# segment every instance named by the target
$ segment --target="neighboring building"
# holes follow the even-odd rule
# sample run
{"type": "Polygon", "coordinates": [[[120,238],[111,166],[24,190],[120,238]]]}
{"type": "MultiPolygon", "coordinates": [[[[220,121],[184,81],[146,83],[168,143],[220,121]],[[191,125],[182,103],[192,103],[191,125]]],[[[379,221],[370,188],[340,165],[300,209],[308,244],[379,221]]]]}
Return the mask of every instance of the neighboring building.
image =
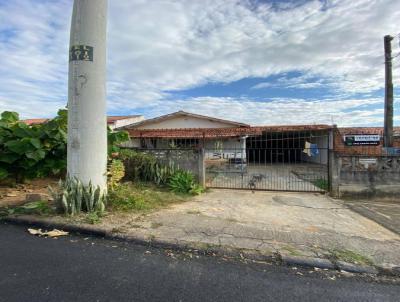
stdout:
{"type": "Polygon", "coordinates": [[[138,123],[144,120],[144,116],[142,115],[128,115],[124,116],[108,116],[107,119],[107,125],[113,130],[117,128],[120,128],[131,124],[138,123]]]}
{"type": "Polygon", "coordinates": [[[45,123],[51,119],[45,118],[37,118],[33,119],[27,119],[20,121],[23,122],[28,125],[34,125],[41,124],[45,123]]]}
{"type": "MultiPolygon", "coordinates": [[[[144,117],[141,115],[128,115],[124,116],[108,116],[107,119],[107,125],[112,129],[120,128],[121,127],[132,124],[140,122],[144,120],[144,117]]],[[[42,124],[47,122],[51,119],[45,118],[39,118],[35,119],[26,119],[21,121],[28,125],[33,125],[42,124]]]]}

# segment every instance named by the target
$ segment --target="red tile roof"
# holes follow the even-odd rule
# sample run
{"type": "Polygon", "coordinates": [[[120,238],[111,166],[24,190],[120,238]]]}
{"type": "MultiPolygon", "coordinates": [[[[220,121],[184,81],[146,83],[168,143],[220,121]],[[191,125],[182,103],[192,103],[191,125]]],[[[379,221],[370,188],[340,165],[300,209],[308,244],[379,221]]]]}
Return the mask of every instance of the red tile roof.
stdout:
{"type": "Polygon", "coordinates": [[[24,124],[31,125],[42,124],[50,120],[51,119],[45,118],[37,118],[35,119],[31,119],[21,120],[21,122],[26,123],[24,124]]]}
{"type": "Polygon", "coordinates": [[[307,131],[319,131],[332,129],[332,126],[326,125],[294,125],[292,126],[270,126],[248,127],[220,128],[200,128],[168,129],[126,129],[129,133],[131,137],[154,138],[206,138],[229,137],[234,137],[248,135],[261,135],[264,131],[273,132],[284,132],[307,131]]]}

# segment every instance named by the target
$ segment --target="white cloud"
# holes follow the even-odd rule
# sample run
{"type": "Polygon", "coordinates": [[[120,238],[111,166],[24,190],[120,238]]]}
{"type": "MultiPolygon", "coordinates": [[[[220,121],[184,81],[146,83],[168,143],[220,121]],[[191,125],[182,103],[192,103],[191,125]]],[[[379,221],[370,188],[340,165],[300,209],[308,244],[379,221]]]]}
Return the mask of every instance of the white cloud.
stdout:
{"type": "Polygon", "coordinates": [[[382,100],[374,98],[361,100],[356,99],[336,100],[332,99],[324,100],[311,100],[288,98],[276,98],[269,101],[256,101],[245,98],[234,98],[198,97],[182,100],[161,100],[148,107],[151,116],[157,116],[171,112],[171,107],[176,106],[185,111],[213,116],[248,123],[252,125],[307,124],[336,124],[340,126],[350,126],[372,124],[370,125],[382,124],[383,114],[383,108],[382,100]],[[378,109],[369,109],[373,106],[378,106],[378,109]]]}
{"type": "MultiPolygon", "coordinates": [[[[164,91],[177,91],[211,82],[226,83],[248,77],[264,77],[295,71],[302,72],[305,76],[297,82],[280,83],[289,88],[300,88],[331,87],[340,96],[361,92],[367,94],[383,87],[383,35],[397,33],[400,16],[400,1],[382,0],[349,0],[309,1],[276,5],[250,0],[210,0],[196,1],[174,0],[113,0],[109,2],[108,67],[108,81],[109,109],[116,111],[154,110],[158,105],[164,112],[177,110],[190,104],[197,104],[204,114],[214,115],[214,109],[221,115],[235,117],[238,111],[229,113],[232,108],[240,108],[240,119],[251,122],[256,114],[269,115],[273,121],[284,123],[313,120],[317,111],[319,121],[330,122],[332,111],[338,120],[347,119],[361,124],[374,123],[379,119],[379,111],[349,113],[346,108],[337,109],[337,104],[330,101],[296,100],[292,99],[288,103],[275,100],[258,102],[248,99],[208,98],[173,101],[171,94],[164,91]]],[[[0,66],[0,110],[12,109],[20,111],[24,117],[47,116],[55,113],[55,108],[65,106],[67,90],[66,82],[69,28],[72,0],[37,1],[33,0],[14,0],[0,3],[0,55],[2,59],[0,66]]],[[[398,77],[399,65],[395,65],[395,84],[400,84],[398,77]]],[[[266,82],[263,89],[272,84],[266,82]]]]}
{"type": "Polygon", "coordinates": [[[333,86],[333,84],[323,80],[319,79],[314,79],[317,77],[310,74],[303,74],[305,75],[290,78],[284,77],[279,78],[274,82],[263,82],[255,85],[250,89],[259,89],[272,88],[270,87],[277,88],[285,88],[304,89],[319,88],[324,87],[329,87],[333,86]]]}

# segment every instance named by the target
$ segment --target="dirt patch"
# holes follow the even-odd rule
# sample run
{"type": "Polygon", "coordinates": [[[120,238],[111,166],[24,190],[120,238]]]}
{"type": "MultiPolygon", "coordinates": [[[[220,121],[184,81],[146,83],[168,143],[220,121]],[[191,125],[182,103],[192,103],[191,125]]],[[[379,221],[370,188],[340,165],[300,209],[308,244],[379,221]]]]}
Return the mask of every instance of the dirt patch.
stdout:
{"type": "Polygon", "coordinates": [[[42,179],[37,179],[29,181],[23,184],[19,184],[5,183],[7,182],[0,183],[0,207],[13,206],[17,206],[25,203],[26,194],[48,194],[48,189],[47,189],[49,185],[53,186],[57,186],[58,179],[50,178],[44,178],[42,179]]]}

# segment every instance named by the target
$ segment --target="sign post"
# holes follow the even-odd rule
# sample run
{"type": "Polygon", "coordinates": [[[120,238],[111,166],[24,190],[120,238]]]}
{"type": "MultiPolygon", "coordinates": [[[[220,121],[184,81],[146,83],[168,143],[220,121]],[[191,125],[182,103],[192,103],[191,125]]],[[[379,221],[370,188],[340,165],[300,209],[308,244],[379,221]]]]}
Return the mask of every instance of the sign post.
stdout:
{"type": "Polygon", "coordinates": [[[68,177],[76,177],[81,180],[84,185],[91,183],[105,190],[106,186],[107,145],[106,114],[106,34],[107,12],[107,0],[74,0],[70,39],[69,62],[68,101],[68,150],[67,163],[68,177]]]}

